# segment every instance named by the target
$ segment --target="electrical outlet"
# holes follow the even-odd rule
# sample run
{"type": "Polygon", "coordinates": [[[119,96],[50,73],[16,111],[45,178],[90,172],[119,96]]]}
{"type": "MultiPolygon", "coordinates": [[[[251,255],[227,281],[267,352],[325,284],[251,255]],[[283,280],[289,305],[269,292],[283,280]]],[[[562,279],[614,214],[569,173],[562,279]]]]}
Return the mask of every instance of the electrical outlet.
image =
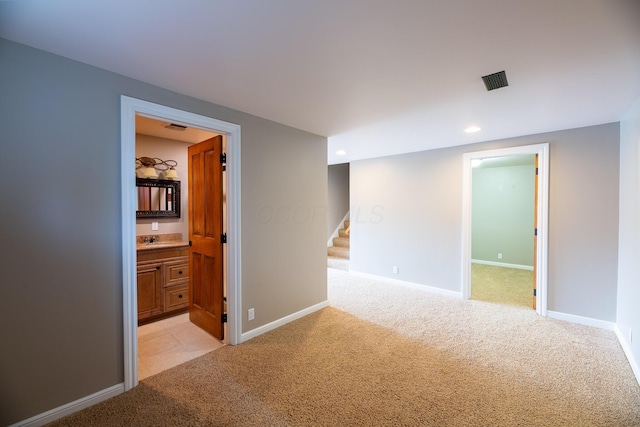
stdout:
{"type": "Polygon", "coordinates": [[[157,231],[159,229],[158,226],[158,222],[155,222],[155,221],[151,223],[151,227],[152,231],[157,231]]]}
{"type": "Polygon", "coordinates": [[[399,268],[398,266],[394,266],[393,269],[393,273],[398,274],[399,274],[399,268]]]}
{"type": "Polygon", "coordinates": [[[498,253],[498,259],[502,259],[502,253],[498,253]]]}
{"type": "Polygon", "coordinates": [[[248,319],[249,321],[254,320],[255,316],[255,313],[254,308],[250,308],[249,310],[248,308],[248,319]]]}

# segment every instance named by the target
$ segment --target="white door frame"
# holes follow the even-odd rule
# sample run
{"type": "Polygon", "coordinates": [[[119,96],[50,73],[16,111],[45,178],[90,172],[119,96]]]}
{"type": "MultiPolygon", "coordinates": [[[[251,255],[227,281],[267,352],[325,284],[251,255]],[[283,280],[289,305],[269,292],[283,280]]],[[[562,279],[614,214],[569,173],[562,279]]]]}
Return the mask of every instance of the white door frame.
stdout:
{"type": "Polygon", "coordinates": [[[536,311],[539,315],[547,316],[548,244],[548,207],[549,185],[549,143],[543,143],[534,145],[521,146],[473,152],[463,154],[463,229],[462,234],[463,238],[462,265],[463,276],[462,281],[462,297],[468,300],[471,296],[471,224],[472,214],[471,210],[472,186],[472,160],[485,158],[517,155],[538,154],[538,187],[537,214],[538,222],[536,226],[538,233],[537,250],[535,255],[537,264],[536,287],[536,311]]]}
{"type": "Polygon", "coordinates": [[[137,195],[135,183],[135,116],[139,115],[214,132],[226,135],[227,169],[226,191],[227,197],[226,211],[228,240],[225,248],[227,273],[227,343],[233,345],[241,342],[242,319],[240,315],[241,277],[240,194],[240,169],[241,127],[235,124],[141,100],[122,95],[121,100],[121,160],[122,230],[123,296],[124,362],[124,378],[125,392],[138,385],[137,285],[136,280],[136,217],[137,195]]]}

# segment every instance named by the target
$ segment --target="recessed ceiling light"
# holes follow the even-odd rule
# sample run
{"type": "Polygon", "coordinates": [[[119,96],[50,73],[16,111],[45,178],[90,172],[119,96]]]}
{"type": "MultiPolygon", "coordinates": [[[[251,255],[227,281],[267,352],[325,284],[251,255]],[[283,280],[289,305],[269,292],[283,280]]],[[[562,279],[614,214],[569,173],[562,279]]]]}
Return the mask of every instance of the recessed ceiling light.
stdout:
{"type": "Polygon", "coordinates": [[[335,153],[338,155],[343,156],[341,155],[346,155],[346,151],[344,150],[339,150],[335,153]]]}
{"type": "Polygon", "coordinates": [[[481,128],[477,126],[469,126],[471,127],[467,127],[465,130],[466,133],[473,133],[477,132],[481,130],[481,128]]]}

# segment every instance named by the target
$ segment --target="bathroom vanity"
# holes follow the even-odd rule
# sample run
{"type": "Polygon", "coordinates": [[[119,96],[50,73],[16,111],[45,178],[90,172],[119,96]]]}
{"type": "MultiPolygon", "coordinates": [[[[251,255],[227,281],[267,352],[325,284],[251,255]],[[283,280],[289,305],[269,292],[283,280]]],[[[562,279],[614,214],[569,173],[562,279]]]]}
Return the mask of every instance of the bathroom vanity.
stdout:
{"type": "Polygon", "coordinates": [[[137,247],[137,290],[138,320],[139,324],[146,323],[164,317],[187,311],[189,304],[189,274],[188,243],[180,240],[164,240],[156,238],[154,242],[147,243],[143,241],[146,236],[139,236],[137,247]]]}

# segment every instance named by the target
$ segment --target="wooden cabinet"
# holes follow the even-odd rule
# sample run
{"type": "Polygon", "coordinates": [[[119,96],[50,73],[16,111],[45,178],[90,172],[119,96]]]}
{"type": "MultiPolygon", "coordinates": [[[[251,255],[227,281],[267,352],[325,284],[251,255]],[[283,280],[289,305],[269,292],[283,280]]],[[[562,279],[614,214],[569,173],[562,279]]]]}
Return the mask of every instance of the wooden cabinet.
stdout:
{"type": "Polygon", "coordinates": [[[163,285],[162,278],[162,263],[150,263],[148,264],[138,264],[137,271],[137,295],[138,319],[144,318],[163,313],[162,289],[163,285]]]}
{"type": "Polygon", "coordinates": [[[150,248],[146,248],[137,252],[137,283],[138,317],[139,323],[143,323],[188,310],[189,300],[189,274],[188,247],[150,248]]]}

